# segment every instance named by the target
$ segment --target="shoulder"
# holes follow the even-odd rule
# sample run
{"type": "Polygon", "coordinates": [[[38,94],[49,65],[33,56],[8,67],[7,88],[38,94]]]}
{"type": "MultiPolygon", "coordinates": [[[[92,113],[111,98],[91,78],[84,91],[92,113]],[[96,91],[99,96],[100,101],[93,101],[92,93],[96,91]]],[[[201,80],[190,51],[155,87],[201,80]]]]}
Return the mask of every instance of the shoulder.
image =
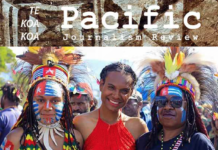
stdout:
{"type": "Polygon", "coordinates": [[[2,118],[7,116],[8,112],[7,108],[6,110],[2,110],[0,113],[0,117],[2,118]]]}
{"type": "Polygon", "coordinates": [[[146,131],[143,133],[148,132],[147,126],[144,120],[141,119],[137,117],[128,117],[127,115],[127,119],[126,124],[127,126],[135,129],[135,130],[138,129],[136,130],[146,131]]]}
{"type": "Polygon", "coordinates": [[[20,138],[18,137],[21,137],[24,131],[23,130],[21,127],[19,127],[13,130],[7,135],[7,139],[9,139],[13,141],[20,141],[20,138]]]}
{"type": "Polygon", "coordinates": [[[82,136],[84,134],[82,133],[83,131],[88,129],[89,128],[94,128],[98,120],[98,113],[95,109],[95,111],[93,111],[89,113],[82,114],[77,116],[73,119],[73,124],[74,124],[76,129],[81,132],[82,136]]]}
{"type": "Polygon", "coordinates": [[[83,139],[81,134],[78,130],[74,130],[75,136],[78,143],[79,141],[80,149],[82,149],[83,145],[83,139]]]}
{"type": "Polygon", "coordinates": [[[137,149],[145,149],[145,147],[147,143],[149,140],[149,139],[151,132],[147,132],[149,133],[146,133],[139,137],[137,141],[136,140],[136,145],[137,149]]]}
{"type": "Polygon", "coordinates": [[[212,143],[207,137],[207,136],[199,132],[198,132],[194,134],[191,139],[191,144],[194,144],[195,146],[198,145],[199,149],[210,150],[214,150],[213,144],[212,143]]]}
{"type": "Polygon", "coordinates": [[[9,143],[15,148],[13,149],[19,149],[20,145],[20,139],[24,131],[23,130],[20,126],[19,128],[17,128],[13,130],[7,135],[6,140],[6,144],[5,142],[6,146],[8,142],[9,143]]]}
{"type": "Polygon", "coordinates": [[[97,118],[98,120],[98,116],[97,115],[99,114],[96,113],[96,109],[95,111],[88,113],[82,114],[77,116],[73,119],[73,123],[76,127],[79,126],[84,125],[84,123],[86,123],[90,122],[93,118],[97,118]]]}
{"type": "Polygon", "coordinates": [[[76,129],[81,133],[84,140],[88,139],[87,138],[91,133],[94,129],[97,123],[98,119],[98,111],[95,110],[95,111],[77,116],[74,118],[73,123],[76,129]]]}
{"type": "Polygon", "coordinates": [[[127,129],[131,132],[134,138],[137,139],[143,134],[148,132],[148,129],[146,123],[141,119],[137,117],[131,117],[125,116],[126,125],[125,125],[127,129]]]}
{"type": "Polygon", "coordinates": [[[210,141],[205,134],[198,132],[196,133],[194,133],[191,139],[194,141],[199,141],[203,142],[206,141],[210,141]]]}

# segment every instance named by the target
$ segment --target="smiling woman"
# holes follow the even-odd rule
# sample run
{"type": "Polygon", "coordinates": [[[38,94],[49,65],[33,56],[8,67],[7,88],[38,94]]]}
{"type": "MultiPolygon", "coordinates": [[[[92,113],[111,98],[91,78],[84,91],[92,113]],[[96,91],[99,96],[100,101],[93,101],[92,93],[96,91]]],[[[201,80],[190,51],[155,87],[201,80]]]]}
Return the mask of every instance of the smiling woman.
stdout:
{"type": "Polygon", "coordinates": [[[34,112],[36,116],[37,120],[44,124],[49,124],[54,123],[60,120],[63,110],[64,102],[63,97],[64,95],[62,86],[58,83],[50,80],[46,81],[45,80],[41,82],[37,85],[37,86],[34,93],[33,102],[34,112]]]}
{"type": "Polygon", "coordinates": [[[72,122],[72,112],[69,101],[69,97],[67,89],[68,79],[70,75],[68,70],[70,65],[74,65],[80,62],[81,56],[78,54],[73,53],[75,48],[71,47],[65,48],[53,47],[30,47],[28,52],[23,55],[18,57],[26,62],[30,63],[30,68],[26,67],[22,69],[20,76],[21,81],[26,79],[29,70],[29,89],[26,102],[24,105],[23,111],[13,129],[6,138],[1,147],[4,149],[10,148],[11,150],[24,149],[31,149],[56,150],[63,149],[76,150],[81,148],[83,144],[81,134],[76,130],[74,130],[72,122]]]}
{"type": "Polygon", "coordinates": [[[129,117],[123,114],[120,109],[124,107],[132,93],[134,87],[136,83],[136,75],[130,66],[123,63],[117,62],[118,63],[113,63],[105,67],[102,71],[100,75],[101,78],[100,83],[100,87],[102,104],[99,109],[85,114],[80,115],[74,118],[74,123],[76,127],[81,133],[84,138],[85,142],[84,146],[84,150],[115,150],[119,149],[128,150],[135,150],[135,141],[139,136],[148,131],[146,124],[140,119],[136,117],[129,117]]]}
{"type": "MultiPolygon", "coordinates": [[[[164,52],[159,59],[151,60],[150,64],[153,70],[157,75],[154,85],[156,92],[151,113],[153,126],[152,131],[140,137],[137,142],[137,150],[167,150],[165,149],[181,150],[185,149],[192,150],[198,149],[199,150],[215,150],[211,142],[208,138],[208,135],[199,113],[195,105],[195,101],[204,100],[212,100],[216,97],[217,89],[213,88],[218,86],[215,81],[213,69],[204,64],[212,65],[213,64],[204,62],[205,59],[196,60],[198,54],[193,54],[188,50],[174,47],[164,52]]],[[[147,78],[143,80],[151,80],[147,78]]]]}

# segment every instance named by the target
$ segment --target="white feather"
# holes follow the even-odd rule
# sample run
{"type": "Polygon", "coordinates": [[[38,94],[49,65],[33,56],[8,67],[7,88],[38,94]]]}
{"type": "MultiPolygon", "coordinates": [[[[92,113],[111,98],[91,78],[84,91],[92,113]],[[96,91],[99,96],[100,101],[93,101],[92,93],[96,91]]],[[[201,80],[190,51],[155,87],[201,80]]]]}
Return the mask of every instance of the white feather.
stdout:
{"type": "Polygon", "coordinates": [[[213,66],[215,67],[216,64],[214,63],[217,62],[213,60],[213,58],[207,55],[203,55],[202,53],[192,53],[192,54],[188,56],[184,59],[183,64],[196,64],[210,66],[210,67],[213,66]]]}
{"type": "Polygon", "coordinates": [[[200,93],[200,88],[199,84],[195,78],[196,77],[194,77],[190,74],[186,73],[182,73],[181,76],[189,81],[192,85],[195,91],[195,101],[198,101],[200,99],[201,91],[200,93]]]}

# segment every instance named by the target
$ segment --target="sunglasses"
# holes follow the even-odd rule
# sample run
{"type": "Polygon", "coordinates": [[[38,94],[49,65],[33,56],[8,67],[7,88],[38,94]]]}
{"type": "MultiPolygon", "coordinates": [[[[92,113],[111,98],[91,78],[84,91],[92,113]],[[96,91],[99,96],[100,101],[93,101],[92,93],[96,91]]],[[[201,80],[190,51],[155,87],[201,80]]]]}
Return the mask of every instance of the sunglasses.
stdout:
{"type": "MultiPolygon", "coordinates": [[[[172,107],[175,108],[181,108],[182,106],[183,98],[179,96],[174,96],[170,98],[169,101],[172,107]]],[[[160,108],[165,107],[168,102],[168,101],[167,97],[163,96],[156,96],[154,99],[156,105],[160,108]]]]}

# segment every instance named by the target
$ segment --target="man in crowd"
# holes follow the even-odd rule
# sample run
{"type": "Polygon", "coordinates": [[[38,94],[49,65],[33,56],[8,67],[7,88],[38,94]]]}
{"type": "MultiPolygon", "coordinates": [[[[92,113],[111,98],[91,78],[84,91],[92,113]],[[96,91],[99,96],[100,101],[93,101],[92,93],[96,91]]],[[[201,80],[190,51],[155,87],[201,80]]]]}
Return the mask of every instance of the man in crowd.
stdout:
{"type": "Polygon", "coordinates": [[[1,98],[1,106],[3,110],[0,113],[0,145],[1,145],[3,141],[6,136],[10,131],[12,127],[16,122],[18,118],[21,113],[21,112],[18,108],[18,106],[21,100],[20,100],[19,96],[19,92],[15,87],[15,85],[8,82],[3,86],[1,88],[1,92],[2,90],[3,94],[1,98]]]}
{"type": "Polygon", "coordinates": [[[83,83],[82,82],[78,83],[74,88],[73,91],[70,91],[70,102],[73,112],[74,116],[85,113],[90,112],[90,110],[94,102],[93,101],[93,95],[92,91],[90,87],[87,83],[83,83]]]}
{"type": "Polygon", "coordinates": [[[90,110],[91,111],[96,110],[98,107],[98,101],[94,96],[93,98],[93,102],[94,102],[90,110]]]}
{"type": "Polygon", "coordinates": [[[140,113],[142,106],[142,96],[138,91],[134,90],[132,95],[130,97],[126,105],[125,106],[122,110],[122,112],[128,116],[133,117],[140,117],[140,113]]]}

